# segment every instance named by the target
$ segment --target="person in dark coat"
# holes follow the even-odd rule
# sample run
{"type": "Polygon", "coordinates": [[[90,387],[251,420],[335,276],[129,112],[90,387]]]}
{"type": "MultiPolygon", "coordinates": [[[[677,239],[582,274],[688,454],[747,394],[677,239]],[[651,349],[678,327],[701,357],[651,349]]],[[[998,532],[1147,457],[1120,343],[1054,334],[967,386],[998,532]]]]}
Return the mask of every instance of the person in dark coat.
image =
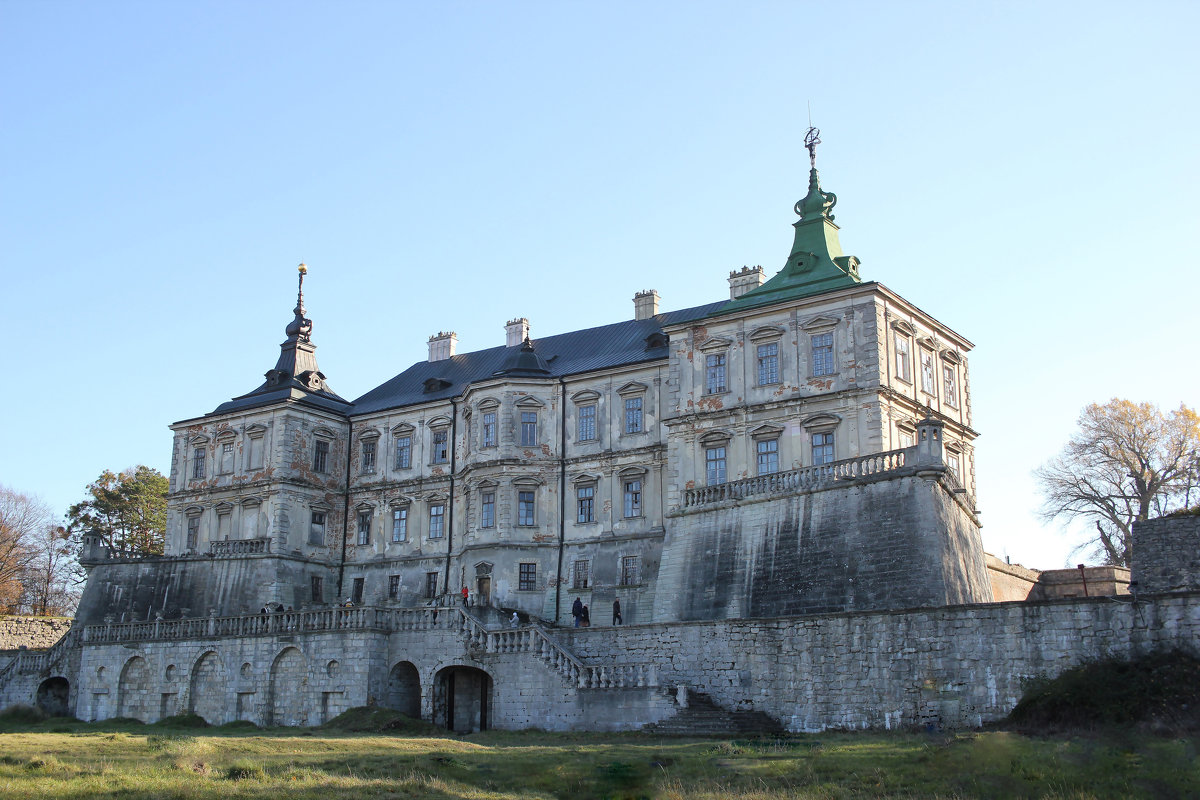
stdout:
{"type": "Polygon", "coordinates": [[[613,615],[613,625],[619,625],[623,624],[623,621],[620,604],[619,599],[614,599],[612,611],[613,615]]]}
{"type": "Polygon", "coordinates": [[[583,605],[581,599],[577,597],[574,601],[571,612],[574,618],[574,627],[580,627],[584,612],[583,609],[583,605]]]}
{"type": "Polygon", "coordinates": [[[582,627],[590,627],[590,615],[589,610],[587,605],[583,605],[582,610],[582,627]]]}

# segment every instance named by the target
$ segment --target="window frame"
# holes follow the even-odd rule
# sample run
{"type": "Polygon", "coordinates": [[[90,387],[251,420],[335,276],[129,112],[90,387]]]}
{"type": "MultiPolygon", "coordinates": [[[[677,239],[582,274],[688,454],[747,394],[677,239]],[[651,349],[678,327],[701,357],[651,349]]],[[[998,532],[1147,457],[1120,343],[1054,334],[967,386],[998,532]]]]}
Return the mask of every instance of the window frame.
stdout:
{"type": "Polygon", "coordinates": [[[367,509],[359,509],[356,518],[356,546],[369,546],[371,537],[371,528],[373,520],[373,510],[367,509]]]}
{"type": "Polygon", "coordinates": [[[190,550],[198,550],[201,520],[201,514],[190,514],[186,517],[185,538],[185,549],[190,550]]]}
{"type": "Polygon", "coordinates": [[[437,501],[429,504],[427,538],[430,539],[440,539],[444,537],[445,533],[445,518],[446,504],[442,501],[437,501]]]}
{"type": "Polygon", "coordinates": [[[480,491],[480,529],[490,529],[496,527],[496,491],[494,487],[488,487],[480,491]]]}
{"type": "Polygon", "coordinates": [[[620,579],[620,586],[635,586],[641,584],[640,567],[640,556],[635,555],[631,556],[621,556],[620,563],[621,572],[620,579]]]}
{"type": "Polygon", "coordinates": [[[376,438],[364,439],[360,441],[360,474],[375,474],[377,465],[378,443],[376,438]]]}
{"type": "Polygon", "coordinates": [[[424,598],[428,600],[436,599],[437,595],[437,589],[438,571],[425,572],[425,585],[424,598]]]}
{"type": "Polygon", "coordinates": [[[949,406],[956,409],[959,408],[957,373],[955,364],[947,363],[942,363],[943,379],[943,401],[949,406]]]}
{"type": "Polygon", "coordinates": [[[709,395],[724,393],[728,391],[728,352],[715,352],[705,354],[705,371],[704,394],[709,395]]]}
{"type": "Polygon", "coordinates": [[[537,562],[519,562],[518,567],[518,591],[537,591],[537,562]]]}
{"type": "Polygon", "coordinates": [[[911,340],[909,335],[898,330],[894,330],[894,362],[897,379],[905,383],[911,384],[913,376],[913,364],[911,340]]]}
{"type": "Polygon", "coordinates": [[[538,447],[538,412],[525,409],[519,411],[519,425],[520,434],[519,439],[521,447],[538,447]]]}
{"type": "Polygon", "coordinates": [[[592,442],[598,440],[597,427],[598,406],[595,402],[577,406],[576,415],[576,442],[592,442]]]}
{"type": "Polygon", "coordinates": [[[627,435],[645,433],[645,410],[644,395],[623,397],[623,432],[627,435]]]}
{"type": "Polygon", "coordinates": [[[773,341],[756,344],[757,386],[769,386],[781,384],[779,357],[779,341],[773,341]],[[772,352],[763,355],[766,348],[770,348],[772,352]],[[764,367],[770,366],[764,375],[764,367]]]}
{"type": "Polygon", "coordinates": [[[200,445],[193,445],[191,475],[191,480],[204,480],[206,477],[206,445],[202,444],[200,445]]]}
{"type": "Polygon", "coordinates": [[[578,559],[572,562],[572,590],[586,590],[592,588],[590,578],[591,574],[590,559],[578,559]]]}
{"type": "Polygon", "coordinates": [[[449,464],[449,427],[441,427],[431,430],[430,440],[431,444],[430,461],[431,465],[449,464]]]}
{"type": "Polygon", "coordinates": [[[498,446],[498,413],[493,407],[482,412],[480,420],[481,443],[480,448],[493,448],[498,446]]]}
{"type": "Polygon", "coordinates": [[[755,440],[756,468],[756,474],[760,476],[779,473],[779,437],[763,437],[755,440]],[[764,455],[767,456],[768,466],[773,462],[773,468],[763,470],[764,455]]]}
{"type": "Polygon", "coordinates": [[[324,546],[326,543],[328,512],[323,509],[312,509],[310,512],[310,523],[308,541],[309,546],[324,546]],[[319,530],[319,541],[316,535],[319,530]]]}
{"type": "Polygon", "coordinates": [[[810,432],[812,466],[819,466],[831,463],[837,460],[836,455],[836,441],[835,430],[815,430],[810,432]],[[818,460],[818,448],[821,448],[821,460],[818,460]]]}
{"type": "Polygon", "coordinates": [[[399,592],[401,579],[401,575],[388,575],[388,600],[395,600],[399,599],[399,592]]]}
{"type": "Polygon", "coordinates": [[[714,486],[728,482],[728,441],[714,441],[705,443],[705,466],[706,486],[714,486]],[[720,480],[713,480],[714,474],[720,480]]]}
{"type": "Polygon", "coordinates": [[[235,443],[233,439],[230,439],[217,442],[220,448],[220,455],[218,461],[218,474],[225,475],[233,474],[235,470],[235,443]]]}
{"type": "Polygon", "coordinates": [[[408,533],[407,529],[409,505],[398,505],[392,507],[392,527],[390,539],[391,543],[403,543],[408,541],[408,533]]]}
{"type": "Polygon", "coordinates": [[[576,524],[589,524],[595,522],[595,496],[596,484],[592,483],[576,484],[576,493],[577,507],[576,524]],[[587,492],[585,497],[583,492],[587,492]]]}
{"type": "Polygon", "coordinates": [[[937,388],[934,355],[932,350],[925,347],[920,347],[920,365],[921,375],[920,388],[921,392],[931,397],[936,397],[937,388]]]}
{"type": "Polygon", "coordinates": [[[532,488],[519,488],[517,492],[517,517],[516,526],[521,527],[536,527],[536,509],[537,503],[536,490],[532,488]]]}
{"type": "Polygon", "coordinates": [[[319,474],[327,474],[328,470],[328,459],[330,447],[329,440],[322,438],[317,438],[314,443],[312,466],[312,472],[319,474]]]}
{"type": "Polygon", "coordinates": [[[324,585],[322,576],[312,575],[310,578],[310,591],[311,601],[318,604],[324,604],[324,585]]]}
{"type": "Polygon", "coordinates": [[[810,342],[810,373],[812,377],[826,377],[836,375],[836,366],[834,358],[835,336],[835,330],[809,332],[810,342]]]}
{"type": "Polygon", "coordinates": [[[394,460],[394,468],[398,470],[411,469],[412,463],[412,437],[411,433],[405,433],[394,436],[395,455],[394,460]]]}
{"type": "Polygon", "coordinates": [[[642,476],[622,478],[623,498],[623,519],[636,519],[644,516],[644,480],[642,476]]]}

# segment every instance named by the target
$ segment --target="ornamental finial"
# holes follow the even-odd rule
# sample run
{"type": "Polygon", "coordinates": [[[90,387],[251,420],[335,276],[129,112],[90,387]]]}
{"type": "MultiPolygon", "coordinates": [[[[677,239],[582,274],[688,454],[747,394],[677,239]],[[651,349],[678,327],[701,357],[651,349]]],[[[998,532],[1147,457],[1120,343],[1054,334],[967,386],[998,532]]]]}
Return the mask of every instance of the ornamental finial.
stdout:
{"type": "Polygon", "coordinates": [[[305,317],[306,311],[303,300],[303,280],[308,270],[306,264],[302,262],[298,266],[298,287],[297,302],[294,312],[294,319],[287,327],[286,332],[290,340],[295,339],[308,342],[313,322],[305,317]]]}
{"type": "Polygon", "coordinates": [[[821,143],[820,136],[820,131],[818,128],[809,126],[804,138],[804,146],[809,151],[810,159],[810,167],[815,170],[815,150],[817,145],[821,143]]]}

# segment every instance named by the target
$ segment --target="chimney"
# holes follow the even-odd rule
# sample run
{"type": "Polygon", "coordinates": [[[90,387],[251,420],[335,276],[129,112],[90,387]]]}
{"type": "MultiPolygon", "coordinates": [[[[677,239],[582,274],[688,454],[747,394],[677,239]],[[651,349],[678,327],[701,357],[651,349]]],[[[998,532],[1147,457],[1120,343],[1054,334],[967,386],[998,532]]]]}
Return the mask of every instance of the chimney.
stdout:
{"type": "Polygon", "coordinates": [[[523,317],[511,320],[505,325],[506,335],[506,346],[512,347],[521,345],[529,336],[530,327],[528,319],[523,317]]]}
{"type": "Polygon", "coordinates": [[[635,307],[635,320],[645,320],[658,314],[659,295],[654,289],[638,292],[633,299],[635,307]]]}
{"type": "Polygon", "coordinates": [[[430,337],[428,341],[429,351],[429,362],[435,362],[448,359],[456,354],[457,334],[452,331],[450,332],[442,332],[430,337]]]}
{"type": "Polygon", "coordinates": [[[764,271],[761,266],[750,267],[746,265],[739,270],[729,272],[730,300],[736,299],[761,285],[765,281],[764,271]]]}

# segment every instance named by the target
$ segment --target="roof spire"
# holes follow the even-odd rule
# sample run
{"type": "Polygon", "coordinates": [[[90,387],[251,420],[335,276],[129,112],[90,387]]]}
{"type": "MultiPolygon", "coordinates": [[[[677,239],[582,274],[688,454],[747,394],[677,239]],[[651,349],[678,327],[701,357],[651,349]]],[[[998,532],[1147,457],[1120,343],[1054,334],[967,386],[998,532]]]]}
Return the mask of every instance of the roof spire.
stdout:
{"type": "Polygon", "coordinates": [[[838,237],[838,229],[831,211],[837,202],[836,194],[822,191],[815,163],[816,146],[821,143],[819,129],[810,126],[804,137],[804,147],[809,151],[810,169],[808,192],[793,208],[802,219],[793,224],[795,235],[792,250],[782,270],[765,283],[744,293],[723,307],[719,313],[789,299],[804,297],[861,283],[857,258],[843,254],[838,237]]]}
{"type": "Polygon", "coordinates": [[[294,318],[285,330],[289,342],[309,342],[312,328],[312,321],[305,316],[306,311],[303,300],[303,283],[307,270],[306,264],[302,262],[298,267],[299,276],[297,302],[294,312],[294,318]]]}

